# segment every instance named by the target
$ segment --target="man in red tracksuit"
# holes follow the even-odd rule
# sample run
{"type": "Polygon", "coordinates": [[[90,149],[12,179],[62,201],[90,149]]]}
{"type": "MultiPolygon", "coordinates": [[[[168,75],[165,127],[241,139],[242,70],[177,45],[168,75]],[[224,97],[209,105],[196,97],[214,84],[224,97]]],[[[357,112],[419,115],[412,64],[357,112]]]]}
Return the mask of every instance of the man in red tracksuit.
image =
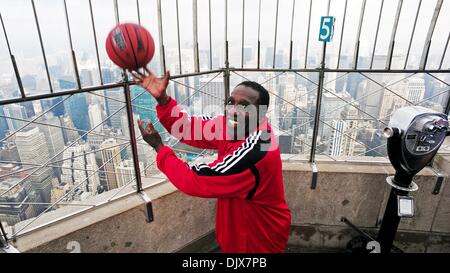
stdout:
{"type": "Polygon", "coordinates": [[[177,157],[171,148],[163,144],[160,136],[150,122],[145,127],[143,121],[139,119],[138,124],[144,140],[157,151],[157,166],[179,190],[189,195],[207,198],[217,198],[216,230],[217,240],[223,252],[285,252],[290,229],[291,215],[285,199],[280,152],[272,130],[265,116],[269,100],[269,94],[262,86],[255,82],[247,81],[236,86],[226,103],[225,115],[219,115],[213,118],[205,116],[194,117],[181,110],[176,101],[165,93],[170,75],[167,71],[163,78],[158,78],[148,70],[148,76],[133,74],[140,85],[148,91],[158,102],[156,109],[161,124],[173,135],[188,145],[205,149],[213,149],[218,151],[218,159],[208,164],[196,164],[191,167],[177,157]],[[257,109],[252,111],[248,108],[257,109]]]}

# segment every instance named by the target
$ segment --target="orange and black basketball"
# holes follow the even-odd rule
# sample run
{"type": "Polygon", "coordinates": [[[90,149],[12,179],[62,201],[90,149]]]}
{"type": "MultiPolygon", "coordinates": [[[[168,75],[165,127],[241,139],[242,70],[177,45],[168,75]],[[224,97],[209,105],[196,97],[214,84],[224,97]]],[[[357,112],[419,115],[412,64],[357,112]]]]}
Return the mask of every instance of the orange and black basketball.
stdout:
{"type": "Polygon", "coordinates": [[[143,27],[139,25],[131,23],[123,23],[125,24],[120,24],[113,28],[108,35],[106,41],[106,50],[109,57],[115,64],[124,69],[133,70],[137,70],[138,68],[145,67],[151,60],[154,54],[155,47],[153,38],[149,32],[143,27]]]}

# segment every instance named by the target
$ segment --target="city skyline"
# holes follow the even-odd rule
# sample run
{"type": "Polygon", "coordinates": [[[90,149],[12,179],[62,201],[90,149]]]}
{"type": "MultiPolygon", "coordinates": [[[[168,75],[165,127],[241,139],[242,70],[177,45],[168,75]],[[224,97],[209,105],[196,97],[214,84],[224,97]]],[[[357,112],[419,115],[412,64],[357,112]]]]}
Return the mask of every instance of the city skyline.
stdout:
{"type": "MultiPolygon", "coordinates": [[[[373,23],[378,13],[369,13],[362,22],[361,44],[357,60],[358,68],[375,69],[368,72],[325,72],[316,147],[311,148],[316,110],[322,47],[318,40],[319,16],[323,14],[326,0],[313,3],[308,51],[306,55],[306,33],[303,27],[310,1],[296,1],[294,22],[290,21],[293,1],[280,1],[280,15],[289,12],[289,16],[279,16],[278,34],[274,35],[274,1],[263,1],[263,17],[270,18],[261,24],[260,68],[288,68],[291,60],[293,68],[304,68],[305,63],[308,71],[237,71],[232,68],[255,68],[259,58],[255,27],[257,20],[258,1],[245,1],[246,16],[242,27],[242,1],[229,1],[228,28],[225,34],[224,12],[214,11],[211,52],[209,42],[205,1],[198,0],[199,44],[199,71],[225,67],[225,35],[229,44],[230,91],[241,81],[252,80],[261,83],[270,93],[269,119],[278,139],[282,153],[309,156],[311,149],[316,149],[318,155],[337,160],[350,157],[359,158],[365,157],[386,158],[385,139],[380,135],[393,111],[402,107],[417,104],[442,113],[446,109],[449,98],[449,54],[443,55],[448,32],[444,16],[439,17],[435,32],[446,34],[431,43],[426,69],[435,69],[443,59],[442,73],[393,73],[377,71],[385,68],[388,57],[389,36],[396,4],[386,3],[378,46],[374,45],[373,23]],[[294,28],[292,55],[289,46],[290,31],[279,31],[285,27],[290,28],[292,23],[294,28]],[[241,27],[246,38],[242,42],[241,27]]],[[[0,105],[0,202],[23,204],[15,208],[0,204],[0,221],[5,221],[10,225],[37,216],[55,202],[81,202],[108,191],[125,188],[136,181],[125,97],[124,87],[85,92],[57,97],[57,91],[79,89],[70,51],[62,2],[50,8],[45,2],[35,1],[42,29],[51,85],[56,97],[0,105]],[[42,16],[43,10],[54,11],[55,19],[42,16]]],[[[69,22],[74,29],[72,34],[81,88],[122,82],[124,73],[109,60],[104,49],[104,38],[115,22],[113,1],[92,1],[94,13],[104,8],[104,16],[94,16],[99,50],[98,63],[92,33],[82,31],[91,28],[88,1],[67,1],[70,13],[69,22]]],[[[32,10],[24,0],[10,5],[0,5],[0,9],[16,60],[25,94],[29,96],[49,93],[50,88],[39,41],[23,42],[23,33],[16,33],[11,26],[32,10]],[[21,5],[26,6],[23,16],[13,10],[21,5]]],[[[226,82],[223,73],[189,76],[172,79],[167,90],[192,115],[214,115],[222,113],[226,82]]],[[[166,67],[174,75],[196,72],[192,30],[192,6],[191,1],[180,1],[181,10],[187,11],[180,18],[182,29],[180,45],[178,50],[176,24],[164,18],[174,18],[174,1],[163,1],[163,23],[166,67]]],[[[418,2],[407,3],[400,17],[397,43],[392,53],[391,69],[418,69],[428,24],[435,5],[425,5],[419,14],[417,36],[412,42],[409,57],[407,53],[411,25],[407,16],[414,16],[418,2]]],[[[325,68],[353,68],[357,25],[361,6],[359,1],[349,1],[348,9],[357,10],[344,21],[351,27],[344,29],[342,51],[339,46],[343,9],[336,1],[331,1],[330,13],[337,17],[334,40],[326,46],[325,68]]],[[[198,157],[214,156],[213,151],[203,151],[178,143],[157,121],[155,99],[138,85],[129,87],[135,136],[140,136],[136,121],[140,119],[152,121],[167,145],[171,145],[180,157],[190,162],[198,157]]],[[[3,35],[0,35],[0,100],[20,97],[20,92],[3,35]]],[[[155,55],[148,67],[160,75],[162,71],[155,1],[140,1],[143,25],[149,28],[156,41],[155,55]]],[[[160,174],[155,165],[156,153],[141,139],[137,139],[139,169],[144,179],[160,174]]],[[[135,1],[119,1],[119,21],[136,21],[135,1]]],[[[380,2],[367,1],[366,9],[378,9],[380,2]]],[[[450,11],[450,0],[444,0],[441,13],[450,11]]],[[[34,24],[32,13],[22,24],[34,24]]],[[[222,5],[223,0],[211,3],[216,8],[222,5]]],[[[32,28],[26,32],[37,34],[32,28]]]]}

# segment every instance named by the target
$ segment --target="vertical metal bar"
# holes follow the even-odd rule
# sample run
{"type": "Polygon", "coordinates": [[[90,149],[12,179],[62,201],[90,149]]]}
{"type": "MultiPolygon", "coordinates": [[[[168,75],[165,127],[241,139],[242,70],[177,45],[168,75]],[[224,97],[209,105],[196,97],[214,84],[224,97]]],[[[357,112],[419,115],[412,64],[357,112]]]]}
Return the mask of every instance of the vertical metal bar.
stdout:
{"type": "Polygon", "coordinates": [[[392,30],[390,41],[387,58],[386,65],[386,69],[389,70],[390,70],[395,43],[395,38],[399,20],[400,15],[402,7],[403,0],[399,0],[397,7],[396,13],[392,30]]]}
{"type": "Polygon", "coordinates": [[[73,48],[73,44],[70,27],[70,23],[68,13],[66,2],[66,0],[63,1],[64,6],[66,22],[69,40],[71,53],[72,57],[73,67],[74,65],[74,71],[78,88],[81,89],[81,82],[77,64],[75,52],[73,48]]]}
{"type": "Polygon", "coordinates": [[[114,0],[114,8],[115,14],[116,24],[119,24],[120,22],[119,12],[118,7],[118,0],[114,0]]]}
{"type": "Polygon", "coordinates": [[[195,72],[199,72],[199,52],[198,33],[198,25],[197,6],[197,0],[194,0],[192,1],[193,5],[193,37],[194,49],[193,47],[194,53],[194,70],[195,72]]]}
{"type": "Polygon", "coordinates": [[[294,20],[295,8],[295,4],[296,0],[293,0],[292,14],[291,21],[290,41],[289,58],[289,69],[292,69],[292,60],[293,42],[292,38],[293,36],[293,32],[294,20]]]}
{"type": "Polygon", "coordinates": [[[225,6],[224,8],[225,16],[224,20],[225,18],[225,26],[224,24],[225,30],[224,34],[225,36],[225,41],[227,41],[227,24],[228,8],[228,2],[229,1],[225,0],[225,6]]]}
{"type": "Polygon", "coordinates": [[[41,33],[39,23],[37,14],[35,6],[34,0],[31,0],[34,16],[39,38],[41,49],[43,55],[44,63],[46,71],[48,81],[49,85],[50,93],[53,93],[53,89],[49,72],[47,60],[44,47],[41,33]]]}
{"type": "Polygon", "coordinates": [[[345,23],[347,10],[347,4],[348,0],[345,0],[344,11],[344,13],[342,21],[341,32],[339,46],[337,62],[337,64],[336,68],[339,69],[342,46],[343,35],[345,27],[345,23]]]}
{"type": "Polygon", "coordinates": [[[439,66],[439,70],[443,69],[442,68],[442,65],[447,52],[449,42],[450,38],[450,33],[449,33],[446,43],[443,53],[439,66]]]}
{"type": "Polygon", "coordinates": [[[357,39],[355,44],[354,63],[353,69],[357,70],[358,58],[359,54],[360,38],[361,30],[364,17],[366,2],[366,0],[363,0],[358,27],[357,34],[357,39]]]}
{"type": "Polygon", "coordinates": [[[428,57],[429,50],[431,43],[431,41],[435,27],[440,11],[442,6],[443,0],[438,0],[434,12],[428,31],[425,44],[424,46],[422,55],[419,68],[421,70],[425,69],[426,64],[428,57]]]}
{"type": "MultiPolygon", "coordinates": [[[[317,93],[316,104],[315,120],[314,125],[313,131],[311,149],[309,162],[314,163],[315,161],[315,155],[316,151],[315,151],[317,144],[317,140],[320,118],[321,104],[323,89],[325,63],[326,51],[326,42],[323,42],[322,58],[319,73],[319,80],[317,93]]],[[[330,0],[328,2],[327,11],[327,15],[329,14],[330,6],[330,0]]],[[[313,180],[314,182],[314,178],[313,176],[313,180]]]]}
{"type": "Polygon", "coordinates": [[[275,25],[274,42],[274,48],[273,59],[273,63],[272,68],[275,68],[276,54],[277,35],[278,21],[278,16],[279,4],[279,0],[277,0],[276,7],[276,12],[275,25]]]}
{"type": "Polygon", "coordinates": [[[227,18],[228,14],[228,2],[229,1],[225,0],[225,10],[224,8],[225,14],[225,66],[228,70],[229,66],[229,62],[228,49],[228,41],[227,36],[228,38],[227,31],[228,27],[227,22],[228,22],[227,18]]]}
{"type": "Polygon", "coordinates": [[[312,0],[310,0],[309,9],[308,23],[308,27],[306,43],[305,60],[304,67],[306,70],[307,65],[308,53],[309,40],[310,30],[311,17],[312,5],[312,0]]]}
{"type": "Polygon", "coordinates": [[[102,86],[103,84],[103,79],[102,74],[100,61],[98,47],[96,31],[95,25],[93,12],[91,0],[89,0],[89,5],[91,21],[93,34],[94,36],[94,41],[96,53],[97,63],[99,72],[100,82],[102,86]]]}
{"type": "Polygon", "coordinates": [[[245,0],[242,0],[243,7],[242,8],[242,38],[241,55],[241,68],[243,68],[244,60],[244,25],[245,9],[245,0]]]}
{"type": "Polygon", "coordinates": [[[140,13],[140,9],[139,0],[136,0],[137,13],[138,19],[138,24],[141,25],[140,13]]]}
{"type": "Polygon", "coordinates": [[[16,80],[18,84],[19,90],[22,98],[24,98],[26,97],[22,83],[20,75],[15,58],[11,51],[11,50],[7,34],[6,30],[1,13],[0,14],[0,19],[2,26],[3,31],[7,45],[8,50],[12,63],[15,74],[16,80]]]}
{"type": "Polygon", "coordinates": [[[257,69],[261,68],[260,67],[260,31],[261,13],[261,0],[259,0],[258,13],[258,34],[257,51],[257,69]]]}
{"type": "MultiPolygon", "coordinates": [[[[317,142],[318,132],[320,119],[321,105],[322,97],[323,93],[324,77],[325,72],[324,71],[325,67],[326,53],[326,42],[323,42],[322,58],[320,67],[319,76],[318,88],[317,92],[316,105],[316,109],[314,122],[314,126],[312,138],[311,150],[310,157],[309,161],[312,163],[315,162],[315,157],[317,142]]],[[[330,0],[328,0],[327,15],[329,14],[330,6],[330,0]]]]}
{"type": "Polygon", "coordinates": [[[134,166],[135,174],[136,178],[137,192],[139,192],[143,190],[142,185],[140,169],[138,155],[136,139],[136,136],[134,126],[134,121],[132,108],[132,104],[129,85],[128,80],[125,81],[124,90],[125,100],[127,112],[127,116],[129,129],[130,138],[130,142],[132,149],[132,154],[134,166]]]}
{"type": "Polygon", "coordinates": [[[182,74],[182,70],[181,55],[181,47],[180,34],[179,19],[179,15],[178,0],[176,0],[176,13],[177,31],[178,46],[178,50],[179,68],[179,73],[182,74]]]}
{"type": "Polygon", "coordinates": [[[383,10],[384,0],[382,0],[379,13],[377,25],[375,37],[374,44],[372,52],[371,60],[370,65],[370,69],[372,69],[373,63],[375,52],[376,47],[378,39],[379,27],[380,26],[382,10],[383,10]]]}
{"type": "Polygon", "coordinates": [[[348,0],[346,0],[345,3],[344,10],[344,14],[342,22],[342,26],[340,40],[338,55],[337,68],[338,70],[340,65],[340,60],[342,45],[343,35],[345,27],[345,23],[346,17],[348,0]]]}
{"type": "Polygon", "coordinates": [[[406,68],[409,56],[412,43],[413,38],[415,33],[416,25],[418,18],[422,1],[423,0],[420,0],[418,6],[416,13],[415,18],[411,35],[410,39],[406,56],[404,67],[405,70],[406,68]]]}
{"type": "Polygon", "coordinates": [[[209,10],[209,65],[211,71],[212,69],[212,41],[211,24],[211,0],[209,0],[208,6],[209,10]]]}
{"type": "Polygon", "coordinates": [[[162,72],[163,74],[166,70],[165,57],[164,43],[163,36],[162,17],[161,4],[161,0],[157,0],[157,10],[158,24],[158,28],[160,44],[160,60],[162,67],[162,72]]]}
{"type": "Polygon", "coordinates": [[[322,96],[323,92],[324,76],[325,61],[326,49],[326,44],[324,41],[322,56],[321,68],[319,72],[319,78],[317,94],[315,115],[313,132],[312,139],[311,150],[309,162],[313,163],[315,160],[315,152],[317,144],[317,139],[320,119],[321,105],[322,96]]]}
{"type": "Polygon", "coordinates": [[[4,244],[6,245],[2,245],[3,243],[1,239],[0,240],[0,247],[3,247],[7,245],[8,244],[8,240],[7,233],[5,231],[1,221],[0,222],[0,228],[2,236],[4,240],[4,244]]]}
{"type": "Polygon", "coordinates": [[[447,103],[444,113],[448,115],[450,114],[450,95],[449,93],[447,103]]]}

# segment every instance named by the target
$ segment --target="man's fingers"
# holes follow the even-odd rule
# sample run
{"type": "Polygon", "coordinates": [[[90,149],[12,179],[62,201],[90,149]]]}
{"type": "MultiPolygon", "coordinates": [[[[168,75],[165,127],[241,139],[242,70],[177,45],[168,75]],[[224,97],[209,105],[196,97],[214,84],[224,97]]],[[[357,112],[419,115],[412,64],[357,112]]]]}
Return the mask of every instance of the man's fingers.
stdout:
{"type": "Polygon", "coordinates": [[[164,77],[164,79],[167,83],[170,78],[170,71],[169,70],[165,72],[164,77]]]}
{"type": "Polygon", "coordinates": [[[133,71],[131,71],[131,73],[134,79],[139,82],[142,82],[143,79],[140,75],[133,71]]]}
{"type": "Polygon", "coordinates": [[[136,73],[140,75],[142,79],[143,78],[146,76],[142,73],[138,71],[140,70],[136,70],[136,73]]]}
{"type": "Polygon", "coordinates": [[[149,74],[147,75],[152,75],[153,73],[146,67],[144,67],[144,70],[149,74]]]}
{"type": "Polygon", "coordinates": [[[143,128],[144,122],[141,120],[137,120],[138,126],[141,132],[145,131],[144,130],[144,126],[143,128]]]}
{"type": "Polygon", "coordinates": [[[146,129],[151,132],[154,132],[155,130],[155,129],[151,121],[148,121],[148,123],[146,129]]]}

